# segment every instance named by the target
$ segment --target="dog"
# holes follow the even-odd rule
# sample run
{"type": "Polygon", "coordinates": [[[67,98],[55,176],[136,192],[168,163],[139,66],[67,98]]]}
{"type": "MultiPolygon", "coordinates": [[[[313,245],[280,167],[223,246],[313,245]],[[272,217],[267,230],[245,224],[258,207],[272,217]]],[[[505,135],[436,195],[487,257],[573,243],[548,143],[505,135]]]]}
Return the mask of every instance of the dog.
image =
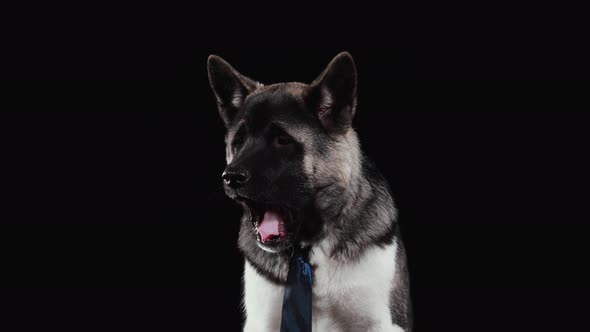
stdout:
{"type": "Polygon", "coordinates": [[[351,124],[357,108],[357,69],[351,54],[344,52],[337,55],[311,84],[294,82],[265,85],[241,74],[223,59],[215,55],[209,56],[207,65],[210,84],[217,102],[219,113],[226,128],[226,167],[222,176],[225,193],[244,209],[237,244],[245,257],[244,280],[245,332],[280,331],[281,305],[293,247],[308,249],[309,263],[313,272],[312,295],[312,331],[412,331],[412,315],[406,254],[400,235],[396,209],[386,180],[361,151],[358,137],[351,124]]]}

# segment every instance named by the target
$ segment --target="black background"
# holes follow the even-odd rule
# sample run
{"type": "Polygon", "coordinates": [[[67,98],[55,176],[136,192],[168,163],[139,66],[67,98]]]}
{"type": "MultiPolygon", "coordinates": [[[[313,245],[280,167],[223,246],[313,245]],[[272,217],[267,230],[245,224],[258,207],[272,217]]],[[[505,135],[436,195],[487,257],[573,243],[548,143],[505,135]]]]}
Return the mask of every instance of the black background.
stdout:
{"type": "Polygon", "coordinates": [[[97,11],[77,7],[67,20],[46,16],[43,7],[23,10],[29,20],[9,22],[7,56],[3,62],[2,77],[14,79],[3,87],[6,104],[2,119],[4,212],[0,234],[2,287],[0,291],[0,328],[9,331],[30,330],[32,326],[64,331],[127,330],[181,331],[210,330],[235,331],[240,329],[241,276],[243,260],[236,247],[239,210],[222,192],[220,175],[224,167],[223,127],[206,79],[206,57],[213,52],[225,58],[241,72],[265,83],[288,81],[310,82],[339,51],[350,50],[359,70],[359,106],[355,123],[364,151],[387,177],[400,212],[400,222],[409,257],[416,331],[569,331],[584,330],[588,291],[586,235],[588,216],[580,212],[587,203],[586,169],[587,141],[587,84],[568,79],[587,78],[588,68],[575,34],[577,23],[572,19],[558,31],[552,15],[535,22],[521,20],[532,11],[506,13],[483,21],[481,16],[462,16],[463,22],[437,14],[437,8],[418,9],[419,21],[383,12],[353,21],[340,15],[328,23],[320,12],[303,19],[318,25],[296,24],[274,16],[237,22],[239,11],[203,10],[191,14],[157,8],[97,11]]]}

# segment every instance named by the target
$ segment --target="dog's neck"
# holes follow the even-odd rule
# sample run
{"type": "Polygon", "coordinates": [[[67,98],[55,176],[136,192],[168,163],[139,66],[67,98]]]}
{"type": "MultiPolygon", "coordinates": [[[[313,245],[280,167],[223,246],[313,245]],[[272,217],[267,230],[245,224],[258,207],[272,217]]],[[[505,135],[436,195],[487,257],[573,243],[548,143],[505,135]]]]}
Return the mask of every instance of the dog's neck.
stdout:
{"type": "Polygon", "coordinates": [[[352,129],[344,139],[349,141],[342,145],[349,148],[346,152],[340,151],[336,153],[339,158],[345,158],[339,163],[347,165],[346,169],[338,171],[339,181],[319,191],[316,197],[316,203],[323,226],[322,238],[319,242],[323,249],[328,251],[330,256],[336,259],[357,259],[371,243],[386,244],[392,242],[396,229],[396,217],[397,213],[386,181],[374,166],[362,155],[356,135],[352,129]]]}

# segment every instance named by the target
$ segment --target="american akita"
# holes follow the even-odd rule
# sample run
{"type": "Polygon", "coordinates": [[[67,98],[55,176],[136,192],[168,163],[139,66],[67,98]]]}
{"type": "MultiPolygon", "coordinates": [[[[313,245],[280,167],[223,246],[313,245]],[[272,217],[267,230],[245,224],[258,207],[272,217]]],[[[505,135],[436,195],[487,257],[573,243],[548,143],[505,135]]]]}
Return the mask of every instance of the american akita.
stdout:
{"type": "Polygon", "coordinates": [[[316,80],[309,84],[292,82],[264,85],[240,74],[220,57],[212,55],[208,60],[209,81],[218,103],[218,109],[226,128],[226,155],[227,167],[223,173],[224,187],[228,196],[240,203],[244,210],[238,244],[245,257],[244,283],[245,331],[279,331],[284,287],[287,279],[290,258],[294,247],[306,249],[313,274],[312,295],[312,325],[314,331],[412,331],[409,279],[404,247],[400,238],[395,206],[386,181],[378,171],[362,154],[357,136],[351,124],[356,109],[357,91],[356,67],[350,53],[343,52],[334,58],[316,80]]]}

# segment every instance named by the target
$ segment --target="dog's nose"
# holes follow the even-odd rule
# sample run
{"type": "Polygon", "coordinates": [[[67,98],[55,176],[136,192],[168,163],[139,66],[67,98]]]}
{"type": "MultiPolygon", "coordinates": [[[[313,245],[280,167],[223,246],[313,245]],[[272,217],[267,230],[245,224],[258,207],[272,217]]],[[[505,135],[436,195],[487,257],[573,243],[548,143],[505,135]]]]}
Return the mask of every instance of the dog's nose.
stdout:
{"type": "Polygon", "coordinates": [[[222,177],[226,184],[230,186],[230,187],[237,188],[242,186],[248,181],[249,175],[247,171],[243,170],[227,170],[227,169],[223,172],[222,177]]]}

